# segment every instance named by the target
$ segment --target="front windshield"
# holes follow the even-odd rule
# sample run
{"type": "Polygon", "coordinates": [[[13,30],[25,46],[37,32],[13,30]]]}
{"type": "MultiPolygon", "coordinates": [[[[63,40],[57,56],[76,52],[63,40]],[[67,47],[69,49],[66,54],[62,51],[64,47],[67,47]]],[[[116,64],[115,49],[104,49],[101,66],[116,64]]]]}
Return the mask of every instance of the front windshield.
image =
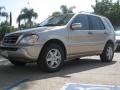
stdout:
{"type": "Polygon", "coordinates": [[[41,27],[48,26],[62,26],[67,24],[74,14],[66,14],[62,15],[52,16],[48,18],[44,21],[42,23],[41,22],[39,26],[41,27]]]}

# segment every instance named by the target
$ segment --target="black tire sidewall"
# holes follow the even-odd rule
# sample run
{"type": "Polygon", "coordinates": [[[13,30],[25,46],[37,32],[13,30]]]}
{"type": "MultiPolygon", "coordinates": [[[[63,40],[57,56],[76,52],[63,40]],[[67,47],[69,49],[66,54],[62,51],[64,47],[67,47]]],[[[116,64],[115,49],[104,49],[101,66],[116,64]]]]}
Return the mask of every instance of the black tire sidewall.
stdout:
{"type": "Polygon", "coordinates": [[[114,54],[114,46],[110,43],[108,43],[105,47],[102,54],[100,56],[102,61],[105,62],[111,62],[113,58],[114,54]],[[107,49],[108,47],[112,47],[113,53],[113,54],[111,59],[108,59],[107,53],[107,49]]]}

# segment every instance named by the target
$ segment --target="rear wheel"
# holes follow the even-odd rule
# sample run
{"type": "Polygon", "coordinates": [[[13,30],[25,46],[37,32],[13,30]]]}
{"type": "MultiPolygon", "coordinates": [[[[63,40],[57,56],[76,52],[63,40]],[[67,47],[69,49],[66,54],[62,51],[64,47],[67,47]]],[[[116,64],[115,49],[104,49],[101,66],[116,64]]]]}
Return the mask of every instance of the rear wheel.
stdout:
{"type": "Polygon", "coordinates": [[[17,61],[10,59],[9,60],[13,65],[18,66],[25,66],[27,64],[25,62],[17,61]]]}
{"type": "Polygon", "coordinates": [[[113,44],[109,43],[105,46],[105,47],[102,54],[100,55],[101,61],[106,62],[111,62],[113,58],[114,54],[114,48],[113,44]]]}
{"type": "Polygon", "coordinates": [[[43,70],[49,72],[55,72],[60,70],[63,64],[64,58],[64,51],[63,50],[59,45],[55,44],[48,44],[47,47],[45,47],[41,53],[41,54],[38,60],[38,64],[41,68],[43,70]]]}

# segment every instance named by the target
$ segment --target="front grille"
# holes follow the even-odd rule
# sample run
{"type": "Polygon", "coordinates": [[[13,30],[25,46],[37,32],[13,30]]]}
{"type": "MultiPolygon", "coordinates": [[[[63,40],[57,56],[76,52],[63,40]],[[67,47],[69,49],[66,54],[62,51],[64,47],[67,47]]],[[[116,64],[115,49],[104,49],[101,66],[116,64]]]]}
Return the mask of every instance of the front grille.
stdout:
{"type": "Polygon", "coordinates": [[[9,36],[5,36],[3,42],[5,44],[15,44],[17,41],[19,37],[20,36],[15,35],[11,35],[9,36]]]}

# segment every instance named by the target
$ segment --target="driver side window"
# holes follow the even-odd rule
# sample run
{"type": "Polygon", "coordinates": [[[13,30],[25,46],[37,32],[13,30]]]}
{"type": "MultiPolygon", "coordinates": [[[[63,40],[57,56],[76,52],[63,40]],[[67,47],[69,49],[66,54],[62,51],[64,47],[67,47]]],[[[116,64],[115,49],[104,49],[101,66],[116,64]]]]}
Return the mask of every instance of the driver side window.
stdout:
{"type": "Polygon", "coordinates": [[[75,23],[80,23],[81,25],[81,26],[80,30],[89,30],[88,17],[86,15],[82,14],[77,16],[76,16],[72,23],[72,24],[75,23]]]}

